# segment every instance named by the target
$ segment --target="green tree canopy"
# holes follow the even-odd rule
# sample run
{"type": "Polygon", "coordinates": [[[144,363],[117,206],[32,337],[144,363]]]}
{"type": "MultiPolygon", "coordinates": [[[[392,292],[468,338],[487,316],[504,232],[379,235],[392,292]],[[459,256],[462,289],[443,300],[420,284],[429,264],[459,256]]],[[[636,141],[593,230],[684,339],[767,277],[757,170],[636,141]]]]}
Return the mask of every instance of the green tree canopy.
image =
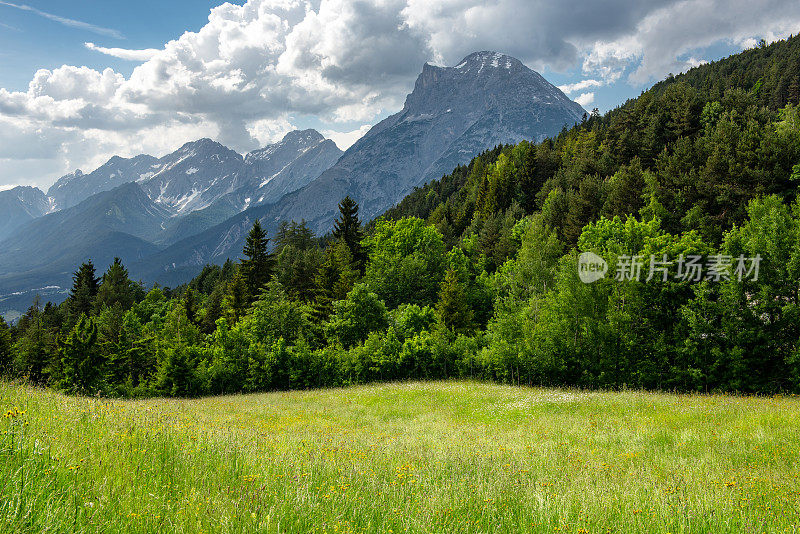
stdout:
{"type": "Polygon", "coordinates": [[[365,240],[370,250],[370,259],[366,270],[365,281],[369,289],[378,295],[391,310],[402,303],[413,303],[421,305],[434,305],[438,300],[439,286],[444,277],[447,261],[443,239],[436,228],[415,217],[401,219],[396,222],[382,221],[377,224],[374,234],[365,240]]]}
{"type": "Polygon", "coordinates": [[[77,323],[64,341],[60,344],[61,378],[59,385],[64,391],[90,394],[95,392],[99,386],[102,375],[102,369],[103,359],[97,343],[98,335],[98,328],[93,320],[82,314],[77,323]]]}

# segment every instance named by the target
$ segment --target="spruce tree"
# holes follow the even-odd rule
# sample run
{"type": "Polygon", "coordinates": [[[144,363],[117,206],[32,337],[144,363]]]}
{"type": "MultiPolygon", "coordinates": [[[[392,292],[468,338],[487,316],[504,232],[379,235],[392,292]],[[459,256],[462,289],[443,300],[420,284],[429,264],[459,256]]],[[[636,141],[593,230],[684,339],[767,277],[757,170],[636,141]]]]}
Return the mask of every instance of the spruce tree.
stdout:
{"type": "Polygon", "coordinates": [[[244,316],[248,307],[251,302],[251,295],[248,289],[246,277],[240,269],[230,282],[225,300],[226,315],[231,324],[235,324],[240,318],[244,316]]]}
{"type": "Polygon", "coordinates": [[[346,196],[339,204],[340,215],[334,223],[334,229],[332,233],[334,239],[342,241],[348,246],[356,268],[363,274],[366,258],[361,242],[363,238],[363,233],[361,223],[358,216],[359,206],[350,196],[346,196]]]}
{"type": "Polygon", "coordinates": [[[800,80],[798,76],[794,76],[788,88],[788,97],[787,99],[788,103],[797,106],[800,102],[800,80]]]}
{"type": "Polygon", "coordinates": [[[131,308],[142,292],[141,288],[134,282],[130,280],[128,271],[117,256],[102,277],[102,282],[97,293],[96,306],[99,311],[105,307],[111,307],[118,303],[124,311],[131,308]]]}
{"type": "Polygon", "coordinates": [[[95,268],[91,260],[86,261],[88,262],[83,263],[73,275],[73,285],[70,294],[68,307],[70,315],[76,320],[82,314],[90,315],[93,307],[94,301],[99,289],[99,280],[95,275],[95,268]]]}
{"type": "Polygon", "coordinates": [[[97,325],[83,313],[79,320],[66,339],[61,343],[60,352],[62,371],[62,377],[59,384],[62,389],[69,392],[92,393],[97,390],[101,376],[102,366],[102,355],[97,345],[98,331],[97,325]]]}
{"type": "Polygon", "coordinates": [[[196,295],[193,289],[189,286],[186,290],[183,296],[182,303],[185,309],[186,315],[190,323],[197,325],[199,322],[197,319],[197,311],[198,305],[196,295]]]}
{"type": "Polygon", "coordinates": [[[221,287],[212,291],[205,303],[205,312],[200,323],[201,330],[207,334],[213,333],[216,328],[216,322],[223,314],[222,308],[224,297],[224,291],[221,287]]]}
{"type": "Polygon", "coordinates": [[[326,250],[323,262],[318,270],[314,280],[315,286],[315,314],[319,320],[325,319],[330,315],[333,302],[344,299],[353,287],[358,278],[358,274],[354,268],[352,257],[350,251],[345,242],[339,241],[330,245],[326,250]]]}
{"type": "Polygon", "coordinates": [[[438,302],[436,308],[437,318],[441,326],[454,333],[468,333],[472,328],[473,312],[468,303],[464,289],[458,278],[456,271],[452,269],[448,269],[442,283],[438,302]]]}
{"type": "Polygon", "coordinates": [[[33,303],[25,315],[19,321],[17,325],[18,338],[12,347],[12,365],[17,373],[27,378],[34,383],[44,383],[52,373],[52,366],[51,337],[43,323],[40,296],[36,295],[33,303]]]}
{"type": "Polygon", "coordinates": [[[248,235],[243,251],[245,257],[241,262],[241,271],[245,280],[249,297],[251,301],[256,299],[264,285],[268,282],[272,273],[273,259],[268,249],[269,241],[258,219],[256,219],[248,235]]]}
{"type": "Polygon", "coordinates": [[[0,376],[10,373],[12,349],[12,341],[10,329],[1,315],[0,318],[0,376]]]}

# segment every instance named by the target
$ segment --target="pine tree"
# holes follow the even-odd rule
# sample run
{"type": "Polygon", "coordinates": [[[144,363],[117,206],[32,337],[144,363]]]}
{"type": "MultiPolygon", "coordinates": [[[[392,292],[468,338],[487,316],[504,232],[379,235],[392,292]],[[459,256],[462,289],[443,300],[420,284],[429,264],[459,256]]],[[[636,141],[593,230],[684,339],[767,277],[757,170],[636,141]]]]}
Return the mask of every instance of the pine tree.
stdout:
{"type": "Polygon", "coordinates": [[[111,307],[118,303],[124,311],[130,309],[143,292],[139,286],[129,278],[128,270],[123,266],[120,258],[116,257],[102,278],[102,282],[97,292],[96,307],[99,310],[105,307],[111,307]]]}
{"type": "Polygon", "coordinates": [[[356,268],[363,274],[366,261],[366,256],[361,243],[363,236],[362,226],[358,216],[359,206],[350,196],[346,196],[339,204],[340,215],[334,223],[334,229],[332,233],[334,239],[342,241],[348,246],[356,268]]]}
{"type": "Polygon", "coordinates": [[[11,333],[7,324],[1,315],[0,318],[0,376],[6,374],[10,371],[12,350],[12,342],[11,333]]]}
{"type": "Polygon", "coordinates": [[[244,316],[251,302],[251,298],[247,282],[246,277],[240,270],[233,278],[230,283],[228,289],[228,294],[225,300],[226,315],[231,324],[235,324],[240,318],[244,316]]]}
{"type": "Polygon", "coordinates": [[[59,384],[62,389],[69,392],[92,393],[98,389],[102,368],[102,356],[97,345],[98,329],[94,321],[82,314],[77,323],[68,336],[61,344],[60,351],[62,370],[62,378],[59,384]]]}
{"type": "Polygon", "coordinates": [[[95,275],[95,268],[91,260],[86,261],[88,262],[83,263],[73,275],[73,286],[70,293],[68,306],[70,315],[76,320],[82,314],[90,315],[93,307],[94,301],[99,289],[99,280],[95,275]]]}
{"type": "Polygon", "coordinates": [[[326,248],[325,258],[315,277],[315,314],[320,319],[325,319],[330,315],[333,302],[344,299],[353,287],[359,275],[354,267],[350,250],[344,241],[339,241],[326,248]]]}
{"type": "Polygon", "coordinates": [[[800,80],[798,76],[794,76],[788,88],[788,103],[797,106],[800,102],[800,80]]]}
{"type": "Polygon", "coordinates": [[[269,241],[258,219],[256,219],[248,235],[243,251],[245,257],[241,262],[241,269],[247,288],[249,298],[251,302],[257,298],[261,290],[271,277],[274,261],[268,249],[269,241]]]}
{"type": "Polygon", "coordinates": [[[14,344],[12,351],[13,355],[12,362],[15,371],[35,383],[44,383],[52,373],[52,364],[51,339],[47,329],[43,323],[40,296],[36,295],[33,303],[27,312],[19,321],[17,326],[18,338],[14,344]]]}
{"type": "Polygon", "coordinates": [[[467,301],[465,291],[459,280],[456,271],[452,269],[448,269],[441,285],[439,300],[436,307],[436,313],[440,324],[448,330],[454,333],[468,333],[472,328],[473,312],[467,301]]]}

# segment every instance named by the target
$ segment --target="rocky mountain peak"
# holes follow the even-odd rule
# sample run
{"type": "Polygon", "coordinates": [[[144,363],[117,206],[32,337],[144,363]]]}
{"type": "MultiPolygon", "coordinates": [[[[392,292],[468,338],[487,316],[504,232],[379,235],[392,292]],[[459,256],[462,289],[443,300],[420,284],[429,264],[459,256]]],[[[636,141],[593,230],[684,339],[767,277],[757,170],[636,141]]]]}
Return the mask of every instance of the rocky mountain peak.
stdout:
{"type": "Polygon", "coordinates": [[[504,54],[491,51],[482,51],[473,53],[467,56],[458,64],[452,68],[464,73],[475,71],[482,74],[484,71],[499,70],[521,70],[526,68],[519,60],[510,56],[504,54]]]}
{"type": "Polygon", "coordinates": [[[407,97],[403,111],[407,120],[417,120],[448,113],[454,113],[469,117],[478,111],[510,106],[518,107],[539,104],[555,105],[564,109],[571,119],[578,120],[583,112],[579,105],[572,101],[539,74],[511,56],[491,51],[482,51],[470,54],[453,67],[441,67],[426,63],[416,81],[414,89],[407,97]]]}
{"type": "Polygon", "coordinates": [[[287,133],[282,139],[281,143],[287,143],[311,145],[324,141],[324,136],[314,129],[307,129],[303,130],[295,130],[287,133]]]}
{"type": "MultiPolygon", "coordinates": [[[[191,155],[212,153],[223,154],[229,157],[237,158],[241,159],[241,155],[218,142],[208,138],[201,138],[199,140],[188,142],[183,145],[175,152],[172,154],[180,156],[187,154],[191,155]]],[[[171,156],[169,155],[164,157],[167,158],[171,156]]]]}

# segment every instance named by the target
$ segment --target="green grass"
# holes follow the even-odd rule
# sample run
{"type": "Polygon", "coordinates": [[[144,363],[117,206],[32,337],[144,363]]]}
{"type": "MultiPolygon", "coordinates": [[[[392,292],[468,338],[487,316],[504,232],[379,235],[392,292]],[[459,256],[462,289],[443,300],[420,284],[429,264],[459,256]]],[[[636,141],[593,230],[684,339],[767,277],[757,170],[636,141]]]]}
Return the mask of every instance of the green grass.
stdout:
{"type": "Polygon", "coordinates": [[[374,385],[345,389],[176,400],[125,401],[68,397],[49,391],[0,383],[0,406],[6,416],[0,419],[0,530],[38,532],[611,532],[800,532],[800,399],[600,392],[521,388],[470,382],[442,382],[374,385]]]}

